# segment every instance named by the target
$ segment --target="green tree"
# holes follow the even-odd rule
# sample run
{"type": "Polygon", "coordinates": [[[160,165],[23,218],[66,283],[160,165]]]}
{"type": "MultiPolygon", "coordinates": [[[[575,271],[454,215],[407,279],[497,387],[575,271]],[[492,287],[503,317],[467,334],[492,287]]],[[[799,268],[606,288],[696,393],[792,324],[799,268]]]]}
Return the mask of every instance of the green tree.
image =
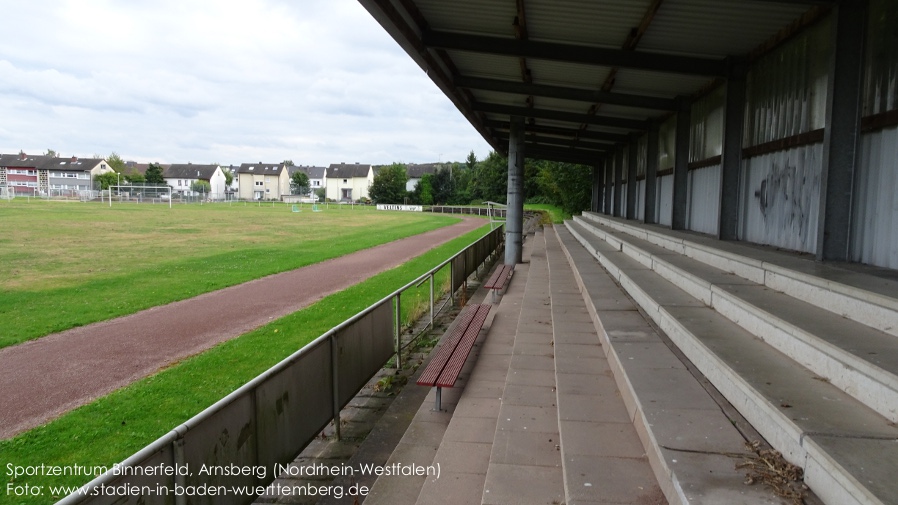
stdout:
{"type": "Polygon", "coordinates": [[[465,162],[468,169],[469,170],[474,170],[477,164],[477,159],[475,154],[473,150],[472,150],[467,157],[465,162]]]}
{"type": "Polygon", "coordinates": [[[592,170],[590,166],[547,161],[539,161],[533,164],[537,167],[536,181],[541,197],[547,202],[562,208],[566,213],[577,214],[588,208],[591,201],[592,175],[592,170]]]}
{"type": "Polygon", "coordinates": [[[294,166],[294,162],[292,160],[288,159],[282,162],[283,165],[290,166],[294,166]]]}
{"type": "Polygon", "coordinates": [[[162,166],[156,163],[150,163],[146,171],[145,178],[146,182],[150,184],[164,184],[163,170],[162,166]]]}
{"type": "Polygon", "coordinates": [[[146,177],[138,172],[133,171],[123,175],[124,179],[128,182],[133,184],[138,183],[142,183],[146,182],[146,177]]]}
{"type": "Polygon", "coordinates": [[[407,196],[406,185],[408,179],[406,166],[398,163],[394,163],[388,167],[383,167],[374,178],[373,182],[369,189],[369,196],[375,203],[398,204],[403,203],[406,196],[407,196]]]}
{"type": "Polygon", "coordinates": [[[109,189],[110,186],[118,184],[119,176],[116,172],[105,172],[94,177],[95,184],[99,184],[101,190],[109,189]]]}
{"type": "Polygon", "coordinates": [[[232,171],[228,168],[223,168],[223,173],[225,177],[226,183],[226,188],[230,188],[232,184],[234,179],[234,175],[232,171]]]}
{"type": "Polygon", "coordinates": [[[310,191],[310,182],[307,174],[298,169],[297,171],[292,174],[290,183],[292,195],[307,195],[310,191]]]}
{"type": "Polygon", "coordinates": [[[477,164],[473,172],[470,184],[470,192],[473,199],[479,203],[485,201],[492,201],[500,203],[505,203],[507,198],[508,163],[507,158],[493,151],[485,159],[477,164]]]}
{"type": "Polygon", "coordinates": [[[423,174],[421,179],[417,184],[416,190],[418,190],[420,204],[425,205],[432,205],[434,201],[432,182],[432,174],[423,174]]]}
{"type": "Polygon", "coordinates": [[[112,152],[106,159],[107,163],[115,172],[123,174],[126,171],[127,167],[126,163],[116,152],[112,152]]]}
{"type": "Polygon", "coordinates": [[[190,188],[192,192],[198,193],[207,194],[211,192],[211,184],[207,181],[201,180],[197,180],[192,183],[190,188]]]}
{"type": "Polygon", "coordinates": [[[56,151],[52,149],[47,149],[46,153],[44,154],[47,156],[56,157],[58,156],[56,151]]]}

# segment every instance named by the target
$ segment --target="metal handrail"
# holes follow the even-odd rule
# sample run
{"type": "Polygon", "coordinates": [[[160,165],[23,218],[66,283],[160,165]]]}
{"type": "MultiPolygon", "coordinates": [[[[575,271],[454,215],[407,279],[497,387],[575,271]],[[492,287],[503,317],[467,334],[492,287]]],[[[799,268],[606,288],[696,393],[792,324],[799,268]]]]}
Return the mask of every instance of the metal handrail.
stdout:
{"type": "MultiPolygon", "coordinates": [[[[210,406],[149,444],[96,478],[85,484],[77,491],[61,499],[56,503],[65,505],[79,503],[86,499],[91,498],[90,491],[106,484],[119,476],[115,471],[116,468],[136,466],[171,443],[177,453],[178,442],[191,430],[226,408],[235,401],[247,395],[252,395],[257,388],[273,376],[283,371],[306,355],[327,342],[332,341],[339,332],[355,323],[395,298],[396,321],[394,327],[395,332],[396,364],[397,368],[401,368],[401,327],[399,320],[401,294],[408,289],[418,286],[429,280],[430,284],[430,326],[434,320],[433,276],[447,265],[451,267],[454,260],[468,251],[493,231],[491,230],[454,255],[380,300],[329,330],[210,406]]],[[[332,345],[333,387],[335,436],[340,437],[340,409],[336,380],[337,370],[334,353],[337,346],[332,345]]],[[[176,503],[183,502],[183,497],[175,496],[176,503]]]]}

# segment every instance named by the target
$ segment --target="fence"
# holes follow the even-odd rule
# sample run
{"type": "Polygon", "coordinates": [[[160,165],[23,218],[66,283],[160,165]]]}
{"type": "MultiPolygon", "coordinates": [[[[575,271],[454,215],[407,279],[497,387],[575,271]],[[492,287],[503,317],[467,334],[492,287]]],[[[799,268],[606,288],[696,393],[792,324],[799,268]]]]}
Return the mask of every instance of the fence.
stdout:
{"type": "Polygon", "coordinates": [[[252,501],[254,495],[228,493],[240,485],[260,489],[273,481],[275,464],[288,465],[332,420],[339,438],[339,412],[394,355],[400,367],[400,318],[402,293],[429,281],[431,288],[431,326],[434,312],[433,285],[435,274],[449,264],[453,292],[502,245],[502,230],[496,228],[446,261],[331,330],[205,410],[61,500],[59,504],[186,503],[191,490],[190,503],[240,504],[252,501]],[[248,474],[210,475],[198,473],[204,464],[208,468],[258,469],[248,474]]]}

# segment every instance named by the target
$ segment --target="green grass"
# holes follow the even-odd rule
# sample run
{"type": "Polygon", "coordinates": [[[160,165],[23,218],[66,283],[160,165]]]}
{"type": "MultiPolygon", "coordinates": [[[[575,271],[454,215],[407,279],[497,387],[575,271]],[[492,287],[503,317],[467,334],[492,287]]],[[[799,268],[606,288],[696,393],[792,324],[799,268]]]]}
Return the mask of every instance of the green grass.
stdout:
{"type": "Polygon", "coordinates": [[[456,217],[415,213],[385,213],[362,207],[349,208],[334,206],[323,212],[313,213],[307,205],[304,212],[292,213],[290,205],[177,205],[170,210],[167,206],[123,204],[110,207],[94,203],[26,202],[0,202],[0,220],[3,224],[0,245],[0,348],[63,330],[124,315],[339,256],[455,223],[456,217]]]}
{"type": "Polygon", "coordinates": [[[564,220],[571,219],[572,215],[564,211],[559,207],[548,204],[525,204],[525,210],[536,210],[548,212],[554,224],[561,224],[564,220]]]}
{"type": "MultiPolygon", "coordinates": [[[[73,411],[47,424],[0,443],[0,474],[6,475],[6,465],[111,465],[122,460],[204,409],[328,330],[414,279],[483,235],[487,226],[443,245],[401,266],[373,277],[357,285],[323,299],[311,306],[240,337],[221,344],[212,349],[73,411]]],[[[23,477],[14,482],[35,485],[79,485],[86,482],[85,478],[70,477],[23,477]]],[[[0,503],[47,503],[55,500],[48,496],[20,500],[5,494],[5,485],[0,491],[0,503]]],[[[13,478],[6,476],[7,483],[13,478]]]]}

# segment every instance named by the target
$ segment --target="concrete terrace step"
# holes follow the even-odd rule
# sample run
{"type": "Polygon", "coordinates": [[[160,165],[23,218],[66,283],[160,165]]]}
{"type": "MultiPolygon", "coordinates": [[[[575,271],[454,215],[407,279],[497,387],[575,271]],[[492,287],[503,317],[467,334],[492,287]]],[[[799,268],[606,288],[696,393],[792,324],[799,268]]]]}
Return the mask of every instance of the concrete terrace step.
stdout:
{"type": "MultiPolygon", "coordinates": [[[[769,442],[791,462],[805,468],[805,482],[826,502],[833,504],[894,503],[898,488],[893,477],[898,469],[898,429],[885,418],[812,371],[808,370],[680,288],[696,292],[704,282],[710,286],[709,301],[730,314],[741,314],[736,319],[750,314],[773,325],[776,318],[768,316],[777,312],[780,316],[797,307],[785,297],[739,281],[720,283],[725,273],[670,256],[670,252],[653,249],[647,234],[642,242],[607,229],[598,229],[595,235],[585,232],[582,223],[567,225],[588,251],[608,270],[687,357],[769,442]],[[674,279],[678,285],[671,284],[662,274],[674,279]],[[718,285],[707,281],[716,276],[718,285]],[[598,235],[608,239],[604,246],[598,235]]],[[[792,327],[808,329],[819,315],[802,306],[800,321],[789,319],[792,327]]],[[[821,355],[829,345],[836,346],[830,338],[824,346],[818,342],[806,347],[821,355]]],[[[705,247],[701,253],[709,258],[730,258],[725,254],[709,253],[705,247]]],[[[606,323],[600,314],[597,319],[604,327],[606,323]]],[[[857,377],[863,374],[848,370],[857,377]]],[[[829,319],[824,325],[837,323],[829,319]]]]}
{"type": "MultiPolygon", "coordinates": [[[[782,501],[762,486],[744,486],[744,471],[736,469],[740,454],[749,455],[745,448],[746,439],[716,401],[662,339],[624,292],[564,227],[558,227],[555,245],[549,246],[550,264],[553,268],[553,291],[556,271],[564,271],[562,263],[566,262],[570,280],[561,285],[578,285],[591,321],[595,325],[609,371],[626,406],[626,416],[615,421],[630,423],[634,428],[657,480],[670,504],[778,504],[782,501]]],[[[608,444],[613,447],[626,441],[614,429],[615,425],[607,425],[596,433],[608,434],[612,442],[603,441],[601,434],[580,440],[585,447],[608,444]]],[[[621,253],[610,250],[606,254],[615,254],[621,263],[648,271],[621,253]]],[[[567,434],[562,430],[565,452],[568,446],[567,434]]],[[[685,306],[698,307],[702,304],[689,303],[685,306]]],[[[583,450],[575,445],[573,451],[583,450]]]]}
{"type": "MultiPolygon", "coordinates": [[[[665,249],[641,239],[617,231],[601,230],[582,220],[576,220],[568,226],[584,242],[592,233],[596,237],[614,241],[625,254],[749,331],[802,365],[824,378],[894,422],[898,422],[898,338],[851,320],[806,302],[775,291],[770,288],[665,249]]],[[[586,243],[597,243],[594,239],[586,243]]]]}
{"type": "MultiPolygon", "coordinates": [[[[675,231],[656,225],[635,226],[626,220],[584,211],[581,219],[598,225],[598,229],[614,230],[643,240],[753,281],[887,333],[898,336],[898,273],[892,270],[853,264],[824,264],[814,261],[811,256],[779,251],[771,248],[739,242],[719,241],[711,237],[691,232],[675,231]]],[[[611,238],[612,245],[620,239],[611,238]]]]}

